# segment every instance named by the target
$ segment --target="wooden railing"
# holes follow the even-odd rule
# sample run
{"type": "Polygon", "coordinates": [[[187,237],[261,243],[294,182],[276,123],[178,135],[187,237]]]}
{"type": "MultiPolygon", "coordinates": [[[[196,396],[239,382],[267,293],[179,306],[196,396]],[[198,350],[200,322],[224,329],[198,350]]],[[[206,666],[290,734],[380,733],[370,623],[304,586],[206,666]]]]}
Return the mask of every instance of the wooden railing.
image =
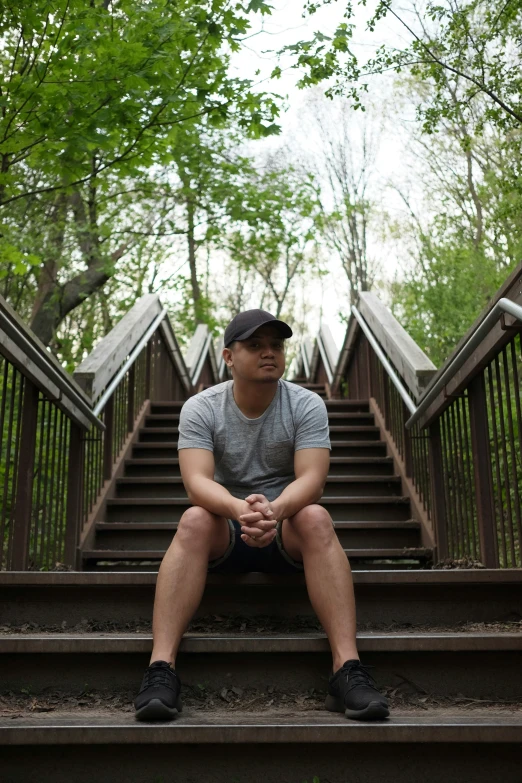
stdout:
{"type": "Polygon", "coordinates": [[[122,472],[125,456],[131,447],[151,400],[185,400],[204,384],[217,382],[217,369],[210,340],[193,340],[190,373],[177,342],[170,322],[156,294],[141,299],[97,346],[71,377],[0,297],[0,519],[1,569],[13,570],[71,568],[78,567],[80,548],[87,543],[104,508],[109,488],[122,472]]]}
{"type": "Polygon", "coordinates": [[[185,360],[189,373],[192,385],[197,392],[208,386],[217,382],[219,378],[219,367],[213,342],[211,332],[206,324],[199,324],[196,329],[185,356],[185,360]]]}
{"type": "Polygon", "coordinates": [[[106,425],[94,415],[90,399],[18,317],[0,296],[0,539],[1,549],[0,568],[12,570],[25,570],[29,568],[49,569],[74,560],[77,522],[74,480],[78,466],[80,438],[90,430],[102,436],[106,425]]]}
{"type": "MultiPolygon", "coordinates": [[[[506,315],[494,320],[466,362],[457,361],[461,352],[502,298],[522,306],[522,263],[502,287],[438,372],[434,366],[375,295],[367,293],[361,295],[356,311],[359,317],[351,316],[329,393],[331,397],[368,399],[390,454],[403,481],[403,491],[411,497],[414,516],[421,522],[424,545],[434,546],[438,560],[478,561],[490,568],[522,567],[522,408],[520,386],[522,375],[522,321],[506,315]],[[421,415],[411,424],[412,412],[429,399],[430,391],[445,377],[439,392],[421,415]],[[395,386],[386,364],[400,382],[395,386]],[[453,374],[451,367],[462,364],[453,374]]],[[[307,379],[313,383],[327,371],[316,365],[307,379]]]]}

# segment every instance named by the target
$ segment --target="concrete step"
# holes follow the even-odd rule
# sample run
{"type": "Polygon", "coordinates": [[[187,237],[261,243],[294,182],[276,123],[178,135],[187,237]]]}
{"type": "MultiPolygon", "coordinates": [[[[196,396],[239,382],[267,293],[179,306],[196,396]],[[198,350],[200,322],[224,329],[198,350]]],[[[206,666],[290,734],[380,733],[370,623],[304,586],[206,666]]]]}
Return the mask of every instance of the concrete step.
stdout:
{"type": "Polygon", "coordinates": [[[5,717],[0,720],[1,757],[4,779],[10,783],[91,783],[95,764],[97,783],[148,783],[174,780],[190,783],[301,783],[315,778],[323,783],[346,783],[348,779],[363,783],[373,783],[385,779],[393,783],[438,783],[442,780],[457,781],[520,783],[520,743],[522,739],[522,717],[516,710],[488,710],[484,708],[477,710],[439,709],[425,712],[398,709],[387,720],[376,723],[356,722],[322,710],[310,712],[296,709],[244,711],[218,710],[185,711],[173,722],[157,724],[136,723],[132,712],[104,710],[92,715],[81,710],[24,716],[15,720],[5,717]]]}
{"type": "MultiPolygon", "coordinates": [[[[522,632],[511,633],[359,632],[357,636],[358,651],[363,664],[375,667],[374,676],[378,687],[395,688],[408,682],[416,693],[424,692],[432,698],[463,696],[467,698],[499,700],[522,700],[522,679],[519,675],[522,662],[522,632]]],[[[0,634],[0,660],[2,664],[2,691],[39,693],[48,688],[56,688],[64,692],[90,688],[115,690],[136,687],[149,660],[152,644],[151,633],[64,633],[0,634]]],[[[265,691],[271,686],[278,690],[293,689],[326,691],[331,665],[330,647],[323,633],[276,635],[186,634],[182,640],[175,668],[188,688],[201,684],[205,689],[218,692],[227,682],[243,689],[254,688],[265,691]]]]}
{"type": "MultiPolygon", "coordinates": [[[[417,521],[410,520],[399,522],[336,522],[335,527],[339,540],[345,549],[369,549],[374,546],[381,548],[390,548],[417,547],[420,541],[420,525],[417,521]]],[[[177,529],[178,523],[174,522],[155,523],[157,522],[103,523],[96,523],[96,538],[95,545],[97,549],[119,549],[130,550],[161,549],[166,550],[170,544],[177,529]]]]}
{"type": "MultiPolygon", "coordinates": [[[[458,623],[522,620],[522,569],[472,569],[398,571],[389,569],[381,571],[354,571],[353,576],[358,622],[380,624],[390,628],[394,624],[418,626],[428,621],[436,625],[454,625],[458,623]]],[[[150,624],[157,573],[150,570],[146,573],[82,572],[0,572],[0,615],[2,622],[11,624],[38,623],[61,626],[65,618],[72,627],[86,617],[101,621],[133,622],[140,617],[150,624]]],[[[224,615],[251,618],[271,616],[275,618],[315,617],[308,599],[303,575],[282,576],[258,573],[238,575],[208,575],[204,596],[196,616],[224,615]]]]}
{"type": "MultiPolygon", "coordinates": [[[[402,487],[400,477],[360,476],[335,476],[329,475],[325,485],[325,496],[345,496],[362,497],[371,495],[378,496],[397,496],[401,494],[402,487]]],[[[121,498],[165,497],[180,498],[188,498],[180,476],[134,476],[118,479],[116,483],[116,497],[121,498]]]]}
{"type": "MultiPolygon", "coordinates": [[[[411,518],[410,503],[408,497],[396,496],[379,496],[355,497],[345,496],[329,497],[323,496],[320,502],[331,516],[334,522],[369,521],[405,521],[411,518]]],[[[106,522],[177,522],[185,511],[192,505],[184,498],[153,497],[137,498],[112,498],[107,501],[106,522]]]]}

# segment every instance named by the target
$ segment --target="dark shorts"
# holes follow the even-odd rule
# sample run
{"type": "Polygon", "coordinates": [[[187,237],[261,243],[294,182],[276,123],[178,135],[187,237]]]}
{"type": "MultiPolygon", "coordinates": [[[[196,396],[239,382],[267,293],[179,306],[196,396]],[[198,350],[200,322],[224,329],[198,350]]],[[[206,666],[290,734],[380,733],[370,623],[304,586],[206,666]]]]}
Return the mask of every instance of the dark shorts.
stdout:
{"type": "Polygon", "coordinates": [[[276,530],[276,537],[269,545],[263,548],[249,547],[241,538],[241,527],[238,521],[229,519],[230,537],[229,546],[223,556],[208,563],[208,571],[212,573],[229,574],[235,573],[260,572],[279,574],[303,573],[303,562],[294,561],[284,549],[281,534],[282,522],[278,523],[276,530]]]}

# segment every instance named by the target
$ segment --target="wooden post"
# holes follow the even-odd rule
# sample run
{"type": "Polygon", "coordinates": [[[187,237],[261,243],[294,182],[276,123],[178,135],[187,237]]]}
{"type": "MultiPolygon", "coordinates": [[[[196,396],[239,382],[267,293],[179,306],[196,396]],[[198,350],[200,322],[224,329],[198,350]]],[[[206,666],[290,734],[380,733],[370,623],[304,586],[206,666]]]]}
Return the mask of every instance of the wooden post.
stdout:
{"type": "Polygon", "coordinates": [[[372,372],[372,354],[373,350],[370,345],[367,339],[366,342],[366,351],[367,377],[367,394],[369,400],[373,395],[372,372]]]}
{"type": "Polygon", "coordinates": [[[112,475],[113,455],[113,435],[114,413],[114,393],[108,400],[104,410],[104,423],[106,427],[103,440],[103,476],[104,480],[110,479],[112,475]]]}
{"type": "Polygon", "coordinates": [[[404,444],[404,451],[403,460],[404,458],[406,476],[410,478],[413,476],[413,456],[411,431],[405,427],[405,423],[411,415],[405,403],[403,401],[402,408],[402,424],[404,444]]]}
{"type": "Polygon", "coordinates": [[[83,477],[83,450],[82,429],[71,421],[68,464],[67,487],[66,523],[65,535],[64,558],[65,565],[77,568],[77,549],[82,521],[83,477]]]}
{"type": "Polygon", "coordinates": [[[152,339],[147,343],[146,350],[146,371],[145,384],[145,399],[151,399],[151,381],[152,353],[152,339]]]}
{"type": "Polygon", "coordinates": [[[475,491],[479,537],[482,563],[489,568],[499,568],[498,547],[495,519],[495,510],[493,496],[493,484],[489,435],[488,413],[487,406],[484,373],[482,372],[472,380],[468,388],[468,394],[470,413],[471,444],[473,459],[475,491]]]}
{"type": "Polygon", "coordinates": [[[127,432],[132,432],[134,428],[134,418],[135,396],[135,363],[129,368],[128,379],[128,390],[127,413],[127,432]]]}
{"type": "Polygon", "coordinates": [[[387,373],[381,365],[381,370],[383,378],[383,407],[382,411],[384,418],[385,424],[387,429],[390,430],[391,426],[390,417],[390,400],[389,379],[387,373]]]}
{"type": "Polygon", "coordinates": [[[17,484],[13,523],[11,570],[26,570],[28,566],[31,521],[33,506],[33,484],[35,460],[39,389],[31,382],[26,377],[24,383],[20,440],[17,484]]]}
{"type": "Polygon", "coordinates": [[[444,473],[442,454],[442,443],[440,431],[440,421],[436,420],[429,428],[429,459],[430,483],[434,529],[437,548],[437,556],[439,560],[449,557],[447,529],[447,514],[444,473]]]}

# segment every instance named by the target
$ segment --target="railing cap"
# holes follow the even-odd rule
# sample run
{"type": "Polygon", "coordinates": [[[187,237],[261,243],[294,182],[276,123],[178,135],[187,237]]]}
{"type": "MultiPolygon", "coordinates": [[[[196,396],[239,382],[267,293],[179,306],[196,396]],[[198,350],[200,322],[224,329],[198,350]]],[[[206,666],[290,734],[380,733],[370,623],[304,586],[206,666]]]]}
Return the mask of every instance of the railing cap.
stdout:
{"type": "Polygon", "coordinates": [[[158,294],[147,294],[138,300],[132,308],[127,312],[110,332],[101,340],[90,354],[78,367],[74,373],[74,377],[93,401],[98,398],[141,337],[162,309],[158,294]]]}
{"type": "Polygon", "coordinates": [[[206,341],[207,341],[209,334],[208,324],[198,324],[187,349],[184,358],[187,369],[192,373],[196,366],[199,360],[206,341]]]}
{"type": "Polygon", "coordinates": [[[58,406],[63,409],[70,418],[83,428],[88,428],[94,423],[102,429],[103,425],[97,421],[92,411],[91,401],[69,373],[63,368],[58,360],[44,345],[8,303],[0,295],[0,329],[5,335],[1,341],[0,353],[26,377],[34,383],[48,399],[55,401],[58,406]]]}
{"type": "Polygon", "coordinates": [[[436,368],[433,363],[401,325],[382,301],[373,292],[360,292],[358,308],[376,338],[416,399],[420,397],[431,379],[436,372],[436,368]]]}
{"type": "Polygon", "coordinates": [[[334,372],[338,362],[340,350],[336,344],[330,329],[326,324],[322,324],[320,330],[319,335],[322,341],[332,373],[334,372]]]}

